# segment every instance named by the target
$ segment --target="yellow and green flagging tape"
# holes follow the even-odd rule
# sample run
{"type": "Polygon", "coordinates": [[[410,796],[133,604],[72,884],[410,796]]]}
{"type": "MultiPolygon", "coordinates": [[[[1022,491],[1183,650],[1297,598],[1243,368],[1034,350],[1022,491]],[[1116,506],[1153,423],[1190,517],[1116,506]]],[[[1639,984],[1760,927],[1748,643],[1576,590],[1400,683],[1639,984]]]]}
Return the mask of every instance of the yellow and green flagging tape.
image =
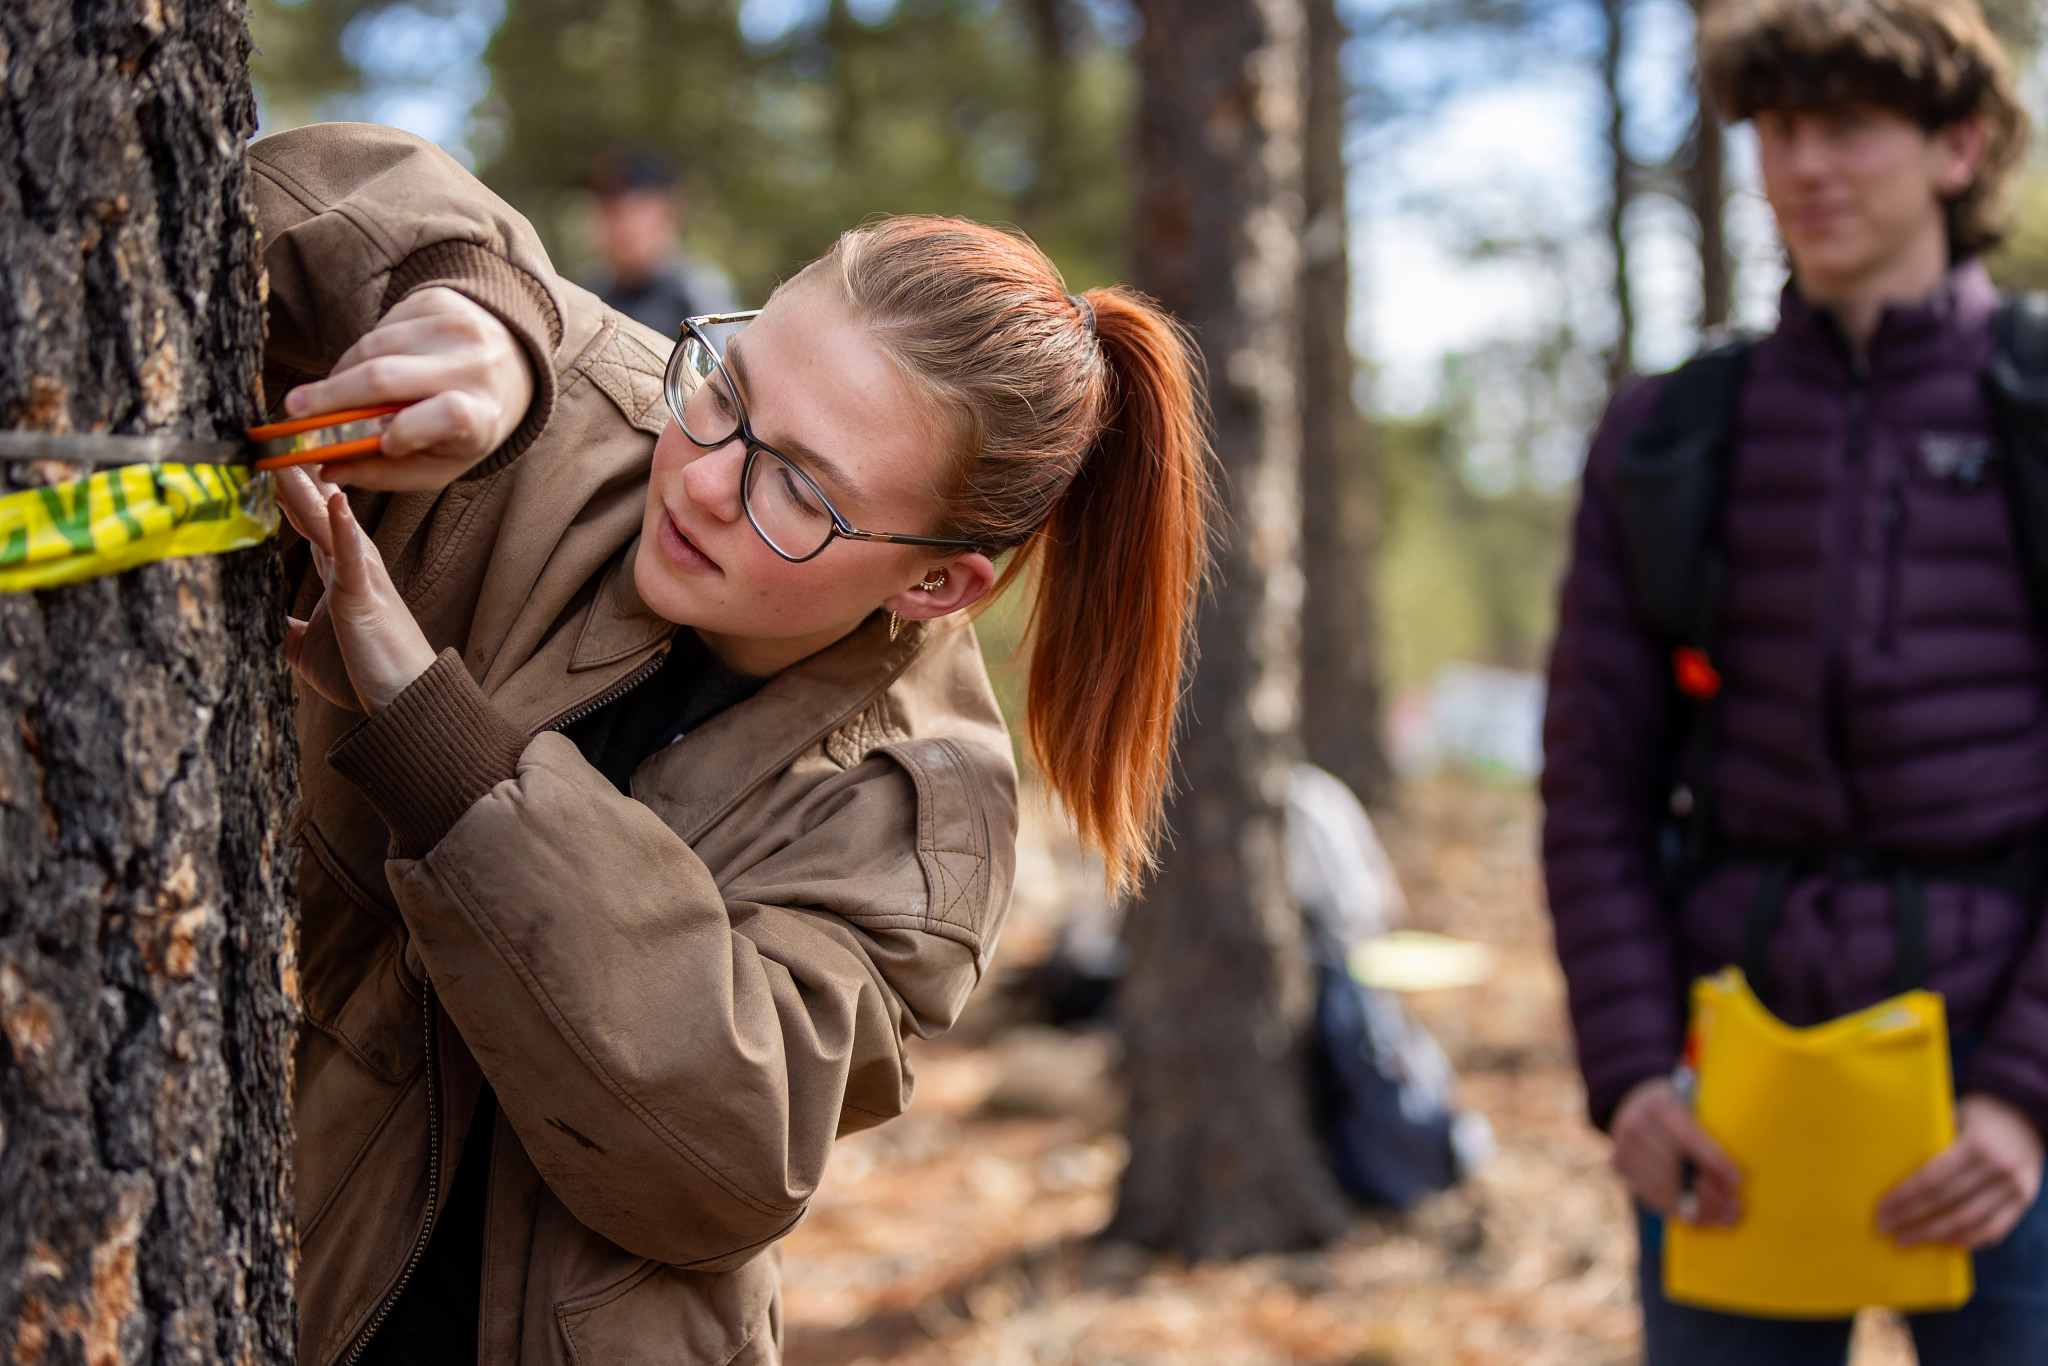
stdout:
{"type": "Polygon", "coordinates": [[[49,459],[112,463],[116,466],[50,486],[0,495],[0,593],[59,587],[173,557],[225,552],[257,544],[276,533],[280,520],[270,471],[298,464],[334,462],[376,454],[388,417],[405,405],[391,404],[252,428],[246,441],[76,433],[0,432],[0,459],[49,459]]]}
{"type": "Polygon", "coordinates": [[[274,534],[280,522],[270,476],[245,465],[164,463],[121,466],[53,485],[0,496],[0,592],[50,588],[125,570],[164,558],[223,552],[257,544],[274,534]]]}

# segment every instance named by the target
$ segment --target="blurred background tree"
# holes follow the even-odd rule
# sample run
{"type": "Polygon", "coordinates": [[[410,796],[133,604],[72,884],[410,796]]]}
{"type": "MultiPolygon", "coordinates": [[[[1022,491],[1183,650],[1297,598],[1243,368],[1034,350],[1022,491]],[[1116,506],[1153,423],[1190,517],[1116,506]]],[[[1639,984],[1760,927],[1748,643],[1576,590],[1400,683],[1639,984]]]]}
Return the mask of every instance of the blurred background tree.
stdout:
{"type": "Polygon", "coordinates": [[[1198,8],[1148,0],[1140,44],[1138,281],[1188,325],[1201,349],[1213,414],[1223,515],[1213,587],[1201,604],[1179,756],[1182,778],[1167,810],[1171,839],[1154,883],[1129,905],[1124,940],[1130,957],[1115,1009],[1124,1051],[1129,1155],[1109,1236],[1196,1258],[1229,1257],[1322,1244],[1348,1224],[1346,1201],[1320,1158],[1310,1112],[1307,1026],[1315,1016],[1315,981],[1284,858],[1288,768],[1301,760],[1301,686],[1304,190],[1311,54],[1306,0],[1203,0],[1198,8]]]}
{"type": "Polygon", "coordinates": [[[1360,366],[1350,338],[1352,287],[1348,180],[1359,157],[1352,135],[1356,100],[1343,66],[1349,30],[1334,0],[1306,0],[1308,43],[1304,136],[1301,332],[1302,491],[1302,741],[1309,761],[1340,777],[1366,802],[1383,802],[1391,796],[1392,775],[1382,737],[1382,642],[1374,590],[1381,522],[1377,452],[1358,393],[1368,375],[1360,366]]]}

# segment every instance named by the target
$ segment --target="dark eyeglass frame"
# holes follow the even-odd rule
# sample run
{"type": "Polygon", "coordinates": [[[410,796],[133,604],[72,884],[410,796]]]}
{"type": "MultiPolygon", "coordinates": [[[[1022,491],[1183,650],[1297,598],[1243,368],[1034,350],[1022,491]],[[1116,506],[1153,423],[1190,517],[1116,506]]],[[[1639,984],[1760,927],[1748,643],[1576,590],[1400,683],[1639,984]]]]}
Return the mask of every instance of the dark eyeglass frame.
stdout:
{"type": "MultiPolygon", "coordinates": [[[[853,527],[799,463],[757,437],[748,421],[744,399],[727,366],[722,352],[705,331],[705,327],[752,321],[762,310],[691,316],[682,320],[683,331],[666,366],[663,395],[685,439],[701,450],[716,450],[737,438],[743,442],[745,457],[740,476],[741,501],[750,524],[767,546],[785,561],[802,564],[817,557],[837,539],[970,550],[979,549],[979,543],[971,540],[867,531],[853,527]],[[752,509],[749,491],[756,462],[763,452],[779,460],[806,484],[828,515],[831,526],[823,542],[806,555],[794,555],[780,547],[761,526],[752,509]],[[683,375],[690,369],[683,356],[693,339],[712,360],[715,373],[723,379],[736,409],[734,430],[722,440],[707,444],[692,436],[682,413],[690,396],[683,388],[683,375]]],[[[708,376],[698,382],[709,383],[708,376]]]]}

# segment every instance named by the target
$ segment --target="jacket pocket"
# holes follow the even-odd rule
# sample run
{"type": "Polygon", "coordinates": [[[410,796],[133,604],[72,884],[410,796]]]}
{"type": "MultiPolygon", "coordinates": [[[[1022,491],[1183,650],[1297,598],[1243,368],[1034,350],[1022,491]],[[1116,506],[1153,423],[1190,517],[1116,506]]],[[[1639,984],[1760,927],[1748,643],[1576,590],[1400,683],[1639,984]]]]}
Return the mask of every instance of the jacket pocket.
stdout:
{"type": "Polygon", "coordinates": [[[301,908],[299,959],[303,1020],[334,1040],[361,1065],[385,1082],[399,1082],[417,1070],[424,1059],[424,1039],[420,1024],[422,982],[408,968],[404,932],[342,869],[317,831],[309,824],[303,833],[311,858],[301,859],[299,877],[301,908]]]}
{"type": "Polygon", "coordinates": [[[779,1274],[774,1256],[761,1255],[727,1272],[688,1272],[612,1248],[619,1274],[599,1289],[556,1303],[555,1310],[569,1361],[578,1366],[728,1366],[776,1359],[779,1274]]]}

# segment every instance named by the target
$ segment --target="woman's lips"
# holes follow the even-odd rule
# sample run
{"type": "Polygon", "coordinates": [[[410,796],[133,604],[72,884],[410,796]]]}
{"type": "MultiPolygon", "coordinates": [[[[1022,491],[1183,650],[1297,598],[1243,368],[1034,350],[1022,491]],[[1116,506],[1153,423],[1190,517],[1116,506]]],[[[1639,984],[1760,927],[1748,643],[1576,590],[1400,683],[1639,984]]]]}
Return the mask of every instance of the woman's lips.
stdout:
{"type": "Polygon", "coordinates": [[[696,573],[722,573],[720,566],[707,555],[681,531],[672,513],[665,511],[657,534],[662,550],[670,561],[686,571],[696,573]]]}

